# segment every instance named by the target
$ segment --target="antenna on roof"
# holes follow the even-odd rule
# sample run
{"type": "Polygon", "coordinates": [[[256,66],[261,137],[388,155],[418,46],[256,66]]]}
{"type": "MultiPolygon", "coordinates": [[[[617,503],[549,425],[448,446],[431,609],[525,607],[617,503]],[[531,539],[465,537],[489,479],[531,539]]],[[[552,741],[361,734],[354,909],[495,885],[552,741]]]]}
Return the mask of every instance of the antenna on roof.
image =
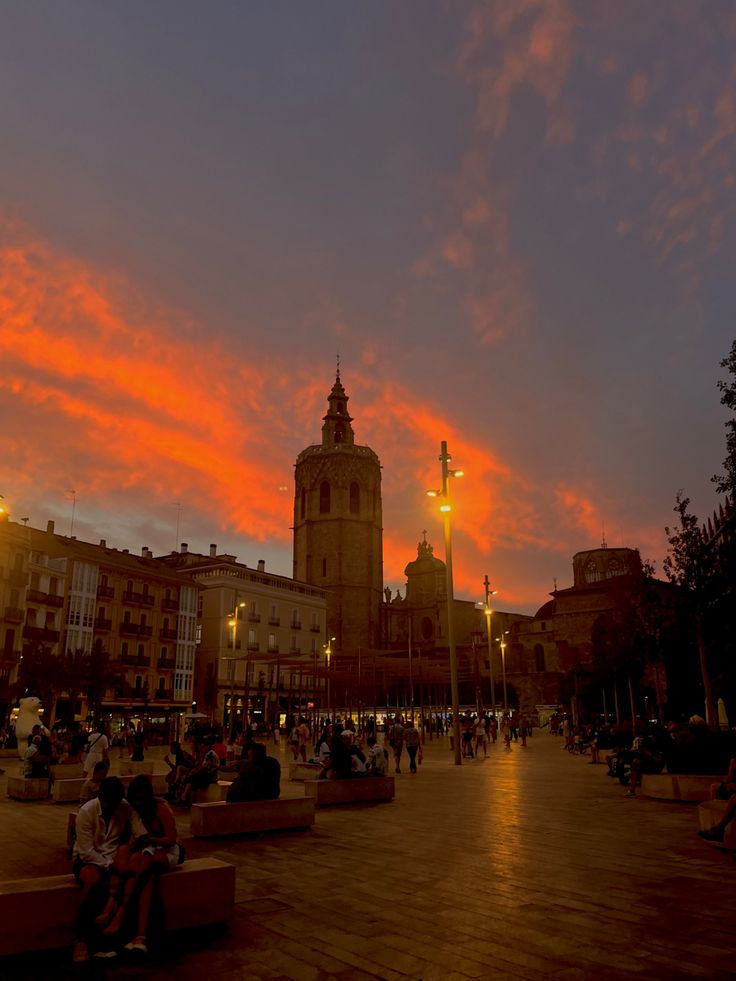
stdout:
{"type": "Polygon", "coordinates": [[[72,495],[72,507],[70,527],[69,537],[72,538],[73,537],[75,514],[77,498],[75,489],[71,489],[66,492],[72,495]]]}
{"type": "Polygon", "coordinates": [[[180,519],[181,513],[183,506],[180,502],[172,502],[172,506],[176,506],[177,510],[176,530],[175,537],[175,551],[178,551],[179,547],[179,541],[180,519]]]}
{"type": "Polygon", "coordinates": [[[602,522],[602,536],[601,549],[607,549],[606,535],[605,530],[605,522],[602,522]]]}
{"type": "Polygon", "coordinates": [[[340,354],[338,349],[336,357],[336,377],[337,381],[340,381],[340,354]]]}

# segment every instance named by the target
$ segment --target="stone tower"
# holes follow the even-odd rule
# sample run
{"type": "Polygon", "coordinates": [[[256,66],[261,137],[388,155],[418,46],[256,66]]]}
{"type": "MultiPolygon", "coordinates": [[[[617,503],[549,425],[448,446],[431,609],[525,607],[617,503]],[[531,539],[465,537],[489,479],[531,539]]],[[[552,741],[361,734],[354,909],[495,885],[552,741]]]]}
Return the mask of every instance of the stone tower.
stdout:
{"type": "Polygon", "coordinates": [[[321,444],[309,446],[299,454],[295,466],[293,573],[294,578],[327,589],[327,637],[336,637],[332,646],[336,654],[355,654],[359,648],[378,646],[380,641],[380,611],[382,600],[382,517],[380,461],[372,449],[355,443],[347,396],[341,382],[339,365],[335,382],[328,397],[328,410],[323,423],[321,444]]]}

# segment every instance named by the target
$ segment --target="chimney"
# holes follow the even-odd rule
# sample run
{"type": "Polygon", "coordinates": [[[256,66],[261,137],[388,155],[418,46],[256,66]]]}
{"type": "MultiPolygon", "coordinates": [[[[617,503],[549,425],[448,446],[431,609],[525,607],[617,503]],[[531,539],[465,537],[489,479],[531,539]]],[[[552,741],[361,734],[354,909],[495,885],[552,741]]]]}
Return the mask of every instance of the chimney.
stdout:
{"type": "Polygon", "coordinates": [[[147,546],[143,546],[141,550],[141,556],[145,558],[149,556],[147,554],[148,552],[148,548],[147,546]]]}
{"type": "Polygon", "coordinates": [[[127,555],[129,554],[129,548],[128,550],[127,548],[122,550],[122,554],[127,555]]]}
{"type": "Polygon", "coordinates": [[[101,548],[105,548],[107,547],[105,539],[100,539],[99,545],[101,548]]]}
{"type": "Polygon", "coordinates": [[[261,559],[259,559],[257,565],[257,571],[261,572],[265,572],[265,560],[261,559]]]}
{"type": "Polygon", "coordinates": [[[188,550],[188,543],[181,543],[181,554],[187,554],[188,550]]]}
{"type": "Polygon", "coordinates": [[[48,520],[47,523],[47,534],[54,534],[55,524],[54,520],[48,520]]]}
{"type": "Polygon", "coordinates": [[[217,545],[215,544],[210,544],[210,557],[215,558],[217,555],[217,545]]]}

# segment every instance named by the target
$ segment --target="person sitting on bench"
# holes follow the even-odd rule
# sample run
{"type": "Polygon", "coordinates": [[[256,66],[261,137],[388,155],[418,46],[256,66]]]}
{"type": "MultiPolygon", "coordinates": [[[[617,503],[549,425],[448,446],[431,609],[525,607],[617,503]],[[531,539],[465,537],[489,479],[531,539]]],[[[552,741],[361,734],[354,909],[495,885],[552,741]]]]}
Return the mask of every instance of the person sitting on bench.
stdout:
{"type": "Polygon", "coordinates": [[[80,793],[80,804],[84,804],[98,796],[101,783],[104,778],[108,776],[110,765],[109,760],[100,760],[94,766],[93,772],[85,781],[82,786],[80,793]]]}
{"type": "Polygon", "coordinates": [[[228,790],[226,800],[231,803],[261,800],[278,799],[280,795],[280,763],[274,758],[268,756],[264,745],[259,743],[252,743],[248,748],[247,760],[241,764],[238,775],[228,790]]]}
{"type": "Polygon", "coordinates": [[[723,815],[720,820],[709,829],[698,831],[700,837],[708,841],[723,842],[725,830],[728,825],[736,816],[736,793],[729,798],[723,815]]]}

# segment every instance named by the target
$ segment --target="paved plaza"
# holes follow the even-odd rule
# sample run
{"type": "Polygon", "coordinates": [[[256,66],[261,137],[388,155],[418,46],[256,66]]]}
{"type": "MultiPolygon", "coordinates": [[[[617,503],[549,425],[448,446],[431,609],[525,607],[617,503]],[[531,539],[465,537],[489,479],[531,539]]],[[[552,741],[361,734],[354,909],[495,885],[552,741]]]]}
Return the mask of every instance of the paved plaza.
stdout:
{"type": "MultiPolygon", "coordinates": [[[[187,814],[177,814],[188,857],[212,855],[237,867],[236,911],[230,929],[173,936],[144,961],[93,962],[73,967],[68,951],[0,961],[0,976],[11,978],[149,978],[348,981],[376,978],[392,981],[460,981],[464,979],[621,979],[736,978],[736,867],[730,857],[698,839],[695,807],[623,797],[623,789],[584,757],[569,757],[555,737],[537,732],[527,748],[494,746],[487,757],[454,767],[446,742],[428,742],[419,775],[399,774],[395,803],[319,810],[313,830],[207,842],[189,838],[187,814]]],[[[63,843],[70,806],[9,801],[3,777],[0,783],[0,877],[4,879],[68,872],[63,843]]],[[[284,793],[299,794],[302,786],[284,781],[284,793]]]]}

